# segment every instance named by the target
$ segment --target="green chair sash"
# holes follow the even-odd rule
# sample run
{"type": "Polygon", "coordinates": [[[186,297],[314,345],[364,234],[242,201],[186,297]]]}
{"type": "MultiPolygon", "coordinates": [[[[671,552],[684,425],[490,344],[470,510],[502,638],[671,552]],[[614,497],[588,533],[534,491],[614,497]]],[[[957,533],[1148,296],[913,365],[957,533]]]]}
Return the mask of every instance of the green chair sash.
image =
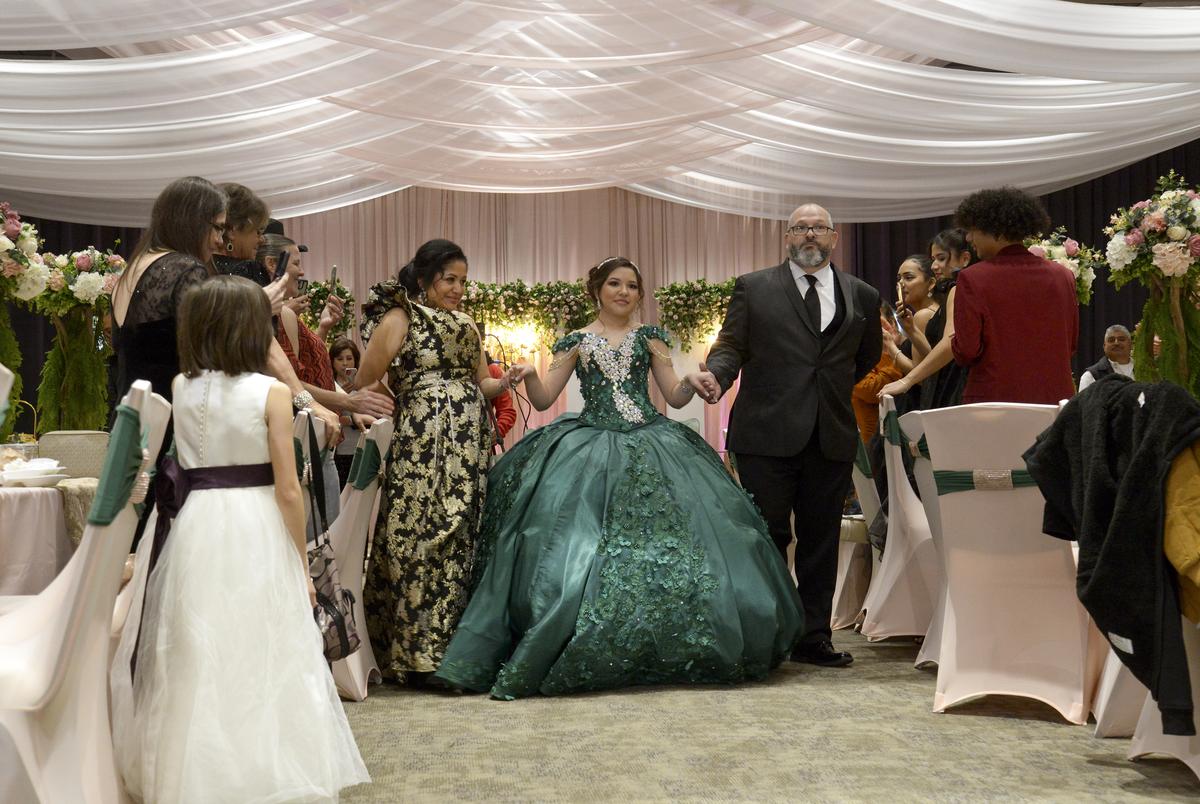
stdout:
{"type": "Polygon", "coordinates": [[[883,431],[885,439],[891,444],[908,449],[914,456],[929,459],[930,455],[926,438],[923,434],[918,442],[914,443],[908,440],[899,423],[899,415],[894,411],[889,411],[885,416],[883,423],[883,431]]]}
{"type": "Polygon", "coordinates": [[[934,475],[938,496],[968,490],[1007,490],[1037,485],[1027,470],[936,470],[934,475]]]}
{"type": "Polygon", "coordinates": [[[377,445],[372,439],[367,439],[364,446],[356,450],[348,480],[356,490],[363,490],[378,476],[382,462],[380,453],[377,445]]]}
{"type": "Polygon", "coordinates": [[[110,434],[108,446],[95,498],[89,511],[87,523],[98,526],[108,526],[125,507],[142,466],[144,445],[138,411],[126,405],[119,405],[116,410],[116,418],[110,434]]]}
{"type": "Polygon", "coordinates": [[[865,450],[865,447],[861,439],[857,440],[857,450],[855,458],[855,465],[863,476],[867,478],[872,478],[872,472],[870,462],[865,450]]]}

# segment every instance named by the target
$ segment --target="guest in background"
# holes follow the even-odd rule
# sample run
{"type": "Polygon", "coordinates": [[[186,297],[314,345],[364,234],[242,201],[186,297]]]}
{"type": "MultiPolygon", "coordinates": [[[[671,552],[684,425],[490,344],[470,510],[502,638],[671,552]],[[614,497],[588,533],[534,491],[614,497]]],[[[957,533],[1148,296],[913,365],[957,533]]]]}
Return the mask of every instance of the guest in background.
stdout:
{"type": "MultiPolygon", "coordinates": [[[[852,394],[852,402],[861,440],[868,444],[879,429],[878,400],[879,390],[886,384],[895,380],[902,376],[902,372],[894,363],[889,346],[881,355],[879,361],[873,369],[855,385],[852,394]]],[[[891,320],[893,309],[890,304],[884,303],[880,311],[880,321],[883,332],[883,342],[886,348],[890,343],[894,346],[896,336],[903,337],[891,320]]]]}
{"type": "Polygon", "coordinates": [[[237,183],[223,183],[220,187],[228,199],[227,216],[223,248],[214,256],[214,264],[218,273],[241,276],[249,279],[264,287],[271,282],[270,273],[256,257],[269,217],[269,210],[265,202],[249,188],[237,183]]]}
{"type": "MultiPolygon", "coordinates": [[[[946,336],[948,317],[948,299],[954,288],[959,272],[976,261],[977,257],[967,238],[965,230],[954,228],[940,231],[929,244],[933,271],[939,277],[933,296],[940,305],[926,326],[924,334],[931,350],[946,336]]],[[[967,370],[950,360],[933,374],[931,378],[921,383],[920,410],[927,410],[957,405],[961,402],[962,389],[965,385],[967,370]]]]}
{"type": "Polygon", "coordinates": [[[480,337],[473,321],[458,309],[465,290],[468,265],[462,249],[446,239],[426,241],[395,279],[372,287],[363,310],[362,336],[367,347],[355,379],[355,388],[369,387],[384,379],[396,396],[395,427],[384,480],[371,560],[365,580],[363,596],[369,630],[382,673],[389,680],[419,685],[438,668],[467,601],[487,485],[487,472],[494,436],[484,402],[508,389],[507,380],[493,379],[488,370],[480,337]]]}
{"type": "MultiPolygon", "coordinates": [[[[517,416],[510,390],[505,390],[491,400],[492,410],[496,432],[496,442],[498,450],[502,445],[503,440],[515,423],[517,416]]],[[[489,374],[498,381],[506,375],[504,369],[499,362],[492,359],[490,355],[487,356],[489,374]]]]}
{"type": "Polygon", "coordinates": [[[955,360],[970,369],[962,398],[963,404],[988,401],[1054,404],[1075,394],[1070,361],[1076,349],[1079,323],[1078,305],[1073,278],[1057,264],[1029,253],[1022,240],[1050,229],[1050,218],[1038,200],[1029,194],[1011,187],[978,191],[961,201],[955,216],[982,261],[961,272],[958,277],[952,343],[955,360]]]}
{"type": "Polygon", "coordinates": [[[1079,381],[1079,391],[1081,392],[1103,376],[1114,373],[1133,378],[1134,366],[1131,354],[1132,340],[1129,330],[1121,324],[1109,326],[1105,331],[1103,348],[1104,357],[1084,371],[1079,381]]]}
{"type": "MultiPolygon", "coordinates": [[[[351,339],[345,336],[338,336],[329,347],[329,357],[336,389],[348,394],[353,389],[353,383],[360,358],[360,351],[351,339]]],[[[334,456],[340,487],[345,486],[356,448],[359,434],[365,421],[356,421],[357,417],[342,413],[343,432],[347,435],[335,449],[334,456]]]]}
{"type": "MultiPolygon", "coordinates": [[[[902,375],[907,373],[929,353],[930,347],[924,333],[927,325],[940,306],[932,297],[937,280],[932,269],[931,259],[921,254],[912,254],[903,261],[897,271],[897,291],[900,297],[894,308],[894,327],[889,328],[892,337],[885,337],[883,343],[885,352],[902,375]]],[[[915,394],[906,394],[896,398],[897,412],[901,414],[919,408],[919,396],[915,394]]]]}

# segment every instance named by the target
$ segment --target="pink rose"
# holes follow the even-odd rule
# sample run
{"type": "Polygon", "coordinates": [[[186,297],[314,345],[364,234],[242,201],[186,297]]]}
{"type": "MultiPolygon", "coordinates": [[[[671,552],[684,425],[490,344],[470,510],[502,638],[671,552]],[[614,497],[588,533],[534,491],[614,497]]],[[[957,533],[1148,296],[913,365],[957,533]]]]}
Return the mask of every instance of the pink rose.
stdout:
{"type": "Polygon", "coordinates": [[[19,219],[12,217],[6,217],[4,225],[4,234],[11,239],[15,240],[19,237],[21,230],[21,225],[19,219]]]}
{"type": "Polygon", "coordinates": [[[1143,200],[1136,203],[1132,205],[1131,209],[1141,209],[1149,207],[1149,201],[1143,200]]]}
{"type": "Polygon", "coordinates": [[[1133,229],[1125,235],[1125,241],[1127,245],[1135,247],[1142,246],[1145,242],[1145,237],[1141,230],[1137,229],[1133,229]]]}
{"type": "Polygon", "coordinates": [[[1029,247],[1028,251],[1033,255],[1040,258],[1045,258],[1046,254],[1045,250],[1042,246],[1038,245],[1034,245],[1029,247]]]}
{"type": "Polygon", "coordinates": [[[1145,231],[1162,232],[1167,228],[1166,218],[1164,213],[1160,211],[1154,211],[1145,216],[1141,224],[1141,228],[1145,231]]]}
{"type": "Polygon", "coordinates": [[[1200,198],[1200,194],[1199,194],[1194,190],[1188,189],[1186,193],[1189,199],[1195,199],[1200,198]]]}
{"type": "Polygon", "coordinates": [[[51,270],[48,281],[48,287],[53,291],[60,291],[64,289],[66,285],[66,281],[63,272],[57,268],[52,270],[51,270]]]}
{"type": "Polygon", "coordinates": [[[1187,243],[1190,254],[1195,257],[1200,257],[1200,234],[1198,234],[1190,237],[1187,243]]]}
{"type": "Polygon", "coordinates": [[[1067,238],[1063,243],[1067,257],[1074,257],[1078,255],[1079,251],[1079,243],[1073,239],[1067,238]]]}
{"type": "Polygon", "coordinates": [[[75,267],[80,271],[88,271],[92,268],[93,262],[91,254],[87,251],[75,253],[75,267]]]}
{"type": "Polygon", "coordinates": [[[111,270],[118,272],[122,271],[126,266],[126,262],[123,257],[117,254],[114,254],[109,257],[109,266],[111,270]]]}
{"type": "Polygon", "coordinates": [[[103,294],[112,296],[111,295],[119,279],[119,275],[114,273],[109,273],[104,276],[103,294]]]}
{"type": "Polygon", "coordinates": [[[23,266],[14,260],[5,253],[0,253],[0,274],[7,278],[12,278],[20,275],[23,271],[23,266]]]}

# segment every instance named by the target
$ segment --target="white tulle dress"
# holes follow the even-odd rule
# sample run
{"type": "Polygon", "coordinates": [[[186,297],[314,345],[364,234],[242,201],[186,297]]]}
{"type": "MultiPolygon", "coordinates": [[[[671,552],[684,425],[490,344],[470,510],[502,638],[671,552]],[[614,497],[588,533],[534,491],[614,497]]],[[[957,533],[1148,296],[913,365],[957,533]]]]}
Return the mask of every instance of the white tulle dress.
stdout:
{"type": "MultiPolygon", "coordinates": [[[[152,529],[140,543],[133,581],[136,591],[112,668],[114,752],[130,795],[145,802],[249,803],[334,800],[341,788],[369,780],[324,658],[308,599],[304,570],[269,486],[192,491],[181,511],[147,585],[145,579],[152,529]],[[145,602],[135,681],[128,671],[144,595],[145,602]]],[[[173,383],[175,442],[182,468],[269,463],[265,405],[272,378],[257,374],[228,375],[207,371],[194,380],[178,376],[173,383]]]]}

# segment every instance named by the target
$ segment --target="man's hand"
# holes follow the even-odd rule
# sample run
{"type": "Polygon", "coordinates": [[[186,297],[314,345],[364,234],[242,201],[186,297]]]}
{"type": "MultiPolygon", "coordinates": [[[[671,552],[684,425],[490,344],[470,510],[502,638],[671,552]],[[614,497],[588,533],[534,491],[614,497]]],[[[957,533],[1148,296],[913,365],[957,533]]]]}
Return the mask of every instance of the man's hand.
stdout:
{"type": "Polygon", "coordinates": [[[367,415],[376,418],[392,417],[394,411],[394,403],[392,398],[382,393],[365,389],[360,389],[346,395],[344,408],[352,413],[367,415]]]}
{"type": "Polygon", "coordinates": [[[686,380],[696,391],[699,396],[710,405],[718,402],[723,394],[723,390],[713,373],[707,370],[706,363],[700,362],[698,372],[687,375],[686,380]]]}

